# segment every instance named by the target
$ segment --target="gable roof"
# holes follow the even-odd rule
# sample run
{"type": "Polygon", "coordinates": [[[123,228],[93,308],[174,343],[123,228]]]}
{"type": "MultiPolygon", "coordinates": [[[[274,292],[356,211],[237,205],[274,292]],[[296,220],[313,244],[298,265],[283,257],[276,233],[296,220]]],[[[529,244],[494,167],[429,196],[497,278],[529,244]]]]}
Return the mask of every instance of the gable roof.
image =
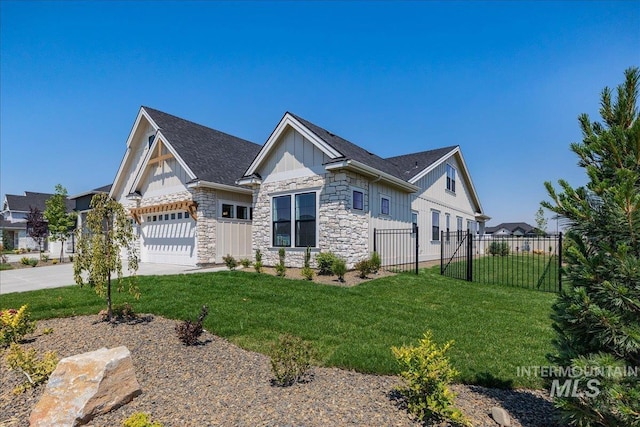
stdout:
{"type": "Polygon", "coordinates": [[[396,166],[401,172],[401,177],[406,180],[409,180],[425,169],[431,166],[448,154],[460,146],[455,145],[426,151],[387,158],[386,160],[396,165],[396,166]]]}
{"type": "Polygon", "coordinates": [[[159,128],[159,131],[193,173],[195,177],[194,181],[203,181],[236,186],[235,182],[244,172],[259,151],[261,146],[251,142],[148,107],[141,107],[159,128]]]}
{"type": "Polygon", "coordinates": [[[522,229],[526,233],[528,233],[536,230],[536,227],[530,225],[524,222],[513,222],[509,223],[502,223],[496,226],[488,227],[485,228],[485,232],[489,234],[493,233],[503,228],[507,230],[512,233],[516,231],[518,228],[522,229]]]}
{"type": "MultiPolygon", "coordinates": [[[[46,208],[46,201],[55,194],[33,192],[25,191],[25,195],[17,195],[5,194],[5,201],[6,205],[3,207],[7,210],[19,212],[29,212],[31,207],[36,208],[43,212],[46,208]]],[[[66,203],[67,210],[72,211],[75,207],[75,203],[71,200],[67,198],[66,203]]]]}
{"type": "Polygon", "coordinates": [[[340,161],[347,159],[352,159],[393,176],[406,180],[400,168],[397,167],[395,163],[391,162],[387,159],[382,158],[351,142],[341,137],[294,114],[289,112],[289,114],[295,118],[306,127],[341,154],[343,156],[333,160],[340,161]]]}
{"type": "Polygon", "coordinates": [[[69,196],[69,200],[70,199],[74,200],[84,196],[101,193],[105,193],[107,194],[111,191],[112,184],[109,184],[104,186],[80,193],[75,195],[69,196]]]}

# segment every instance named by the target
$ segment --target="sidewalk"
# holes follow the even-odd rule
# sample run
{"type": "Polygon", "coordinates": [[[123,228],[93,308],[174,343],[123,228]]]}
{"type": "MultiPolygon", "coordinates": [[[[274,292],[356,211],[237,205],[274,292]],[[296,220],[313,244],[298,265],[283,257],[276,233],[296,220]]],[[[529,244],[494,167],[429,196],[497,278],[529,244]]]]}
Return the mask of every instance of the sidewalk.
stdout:
{"type": "MultiPolygon", "coordinates": [[[[6,270],[0,271],[0,295],[15,292],[21,292],[42,289],[61,287],[75,284],[73,277],[73,263],[67,261],[67,263],[51,266],[6,270]]],[[[163,264],[140,263],[137,275],[162,275],[183,274],[200,273],[222,271],[226,270],[225,266],[206,268],[201,268],[190,266],[163,264]]],[[[127,276],[128,272],[123,265],[124,275],[127,276]]]]}

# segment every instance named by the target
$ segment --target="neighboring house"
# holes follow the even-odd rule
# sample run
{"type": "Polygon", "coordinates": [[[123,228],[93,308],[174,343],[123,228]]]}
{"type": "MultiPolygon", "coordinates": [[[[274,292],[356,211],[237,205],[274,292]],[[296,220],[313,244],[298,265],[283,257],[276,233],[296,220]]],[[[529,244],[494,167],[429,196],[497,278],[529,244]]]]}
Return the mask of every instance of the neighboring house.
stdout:
{"type": "Polygon", "coordinates": [[[99,194],[109,194],[112,185],[110,184],[95,189],[74,195],[70,196],[69,199],[73,201],[75,205],[74,210],[77,214],[77,228],[81,229],[86,221],[86,217],[87,213],[91,210],[90,205],[92,199],[94,195],[99,194]]]}
{"type": "Polygon", "coordinates": [[[391,229],[419,227],[419,261],[436,259],[440,254],[440,231],[483,228],[488,217],[484,214],[459,147],[455,146],[384,159],[330,132],[291,113],[286,113],[238,183],[254,189],[253,250],[260,249],[266,266],[277,263],[279,248],[287,248],[287,265],[302,266],[305,247],[310,247],[312,252],[331,251],[345,259],[350,267],[369,256],[373,249],[374,229],[391,229]]]}
{"type": "MultiPolygon", "coordinates": [[[[3,219],[2,224],[2,232],[4,237],[13,244],[13,248],[22,249],[37,249],[37,245],[27,234],[27,216],[30,212],[30,208],[38,208],[43,214],[46,208],[46,201],[54,194],[33,192],[26,191],[23,195],[15,195],[7,194],[3,203],[2,212],[3,219]]],[[[67,200],[67,209],[70,211],[74,209],[75,204],[72,200],[67,200]]],[[[45,251],[47,243],[45,240],[45,251]]]]}
{"type": "Polygon", "coordinates": [[[496,226],[492,227],[485,227],[485,234],[493,237],[510,236],[538,236],[538,229],[535,227],[523,222],[517,222],[513,223],[502,223],[496,226]]]}
{"type": "Polygon", "coordinates": [[[126,143],[127,149],[109,194],[129,209],[134,219],[139,240],[140,258],[142,262],[196,265],[219,263],[227,253],[237,257],[252,257],[251,239],[252,191],[234,183],[242,175],[260,149],[259,145],[147,107],[141,107],[126,143]]]}
{"type": "Polygon", "coordinates": [[[202,265],[222,262],[225,255],[254,259],[255,250],[261,250],[265,265],[277,264],[279,248],[287,250],[287,266],[301,266],[307,246],[315,254],[321,251],[331,251],[344,258],[350,267],[373,252],[373,229],[410,228],[415,224],[419,227],[419,260],[436,259],[440,254],[440,231],[477,230],[484,233],[484,222],[489,219],[484,213],[459,147],[455,146],[384,159],[291,113],[286,113],[263,146],[191,122],[147,107],[141,107],[127,141],[127,148],[109,195],[129,209],[135,221],[142,262],[202,265]]]}

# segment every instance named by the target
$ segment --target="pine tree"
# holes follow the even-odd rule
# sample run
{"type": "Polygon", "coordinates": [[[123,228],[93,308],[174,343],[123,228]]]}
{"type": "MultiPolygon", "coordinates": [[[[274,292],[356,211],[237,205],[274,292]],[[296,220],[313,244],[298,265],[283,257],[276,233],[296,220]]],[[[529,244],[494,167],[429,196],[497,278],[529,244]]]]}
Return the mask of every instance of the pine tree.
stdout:
{"type": "MultiPolygon", "coordinates": [[[[124,287],[121,252],[126,251],[129,271],[135,272],[138,268],[138,259],[135,247],[135,237],[129,217],[121,204],[111,199],[105,194],[96,194],[92,199],[86,221],[86,229],[79,231],[78,246],[74,263],[74,277],[77,284],[84,285],[86,281],[82,274],[87,273],[87,282],[94,287],[97,294],[106,297],[107,307],[107,318],[111,322],[113,318],[111,291],[112,273],[117,273],[117,289],[120,293],[124,287]]],[[[134,276],[129,281],[129,292],[139,299],[139,291],[134,276]]]]}
{"type": "Polygon", "coordinates": [[[574,376],[564,375],[561,380],[571,378],[579,384],[576,394],[556,398],[555,403],[560,410],[563,424],[578,426],[640,426],[640,340],[640,123],[637,103],[639,91],[640,69],[632,68],[625,71],[625,82],[619,85],[615,94],[608,87],[602,91],[600,113],[603,123],[592,122],[585,113],[579,117],[583,138],[582,143],[574,143],[569,147],[579,158],[579,166],[585,169],[589,181],[585,187],[573,188],[564,180],[558,181],[562,191],[558,193],[549,182],[544,183],[553,202],[542,202],[543,206],[555,212],[568,221],[565,274],[571,284],[559,297],[553,308],[556,354],[548,356],[551,361],[561,367],[570,367],[574,376]]]}

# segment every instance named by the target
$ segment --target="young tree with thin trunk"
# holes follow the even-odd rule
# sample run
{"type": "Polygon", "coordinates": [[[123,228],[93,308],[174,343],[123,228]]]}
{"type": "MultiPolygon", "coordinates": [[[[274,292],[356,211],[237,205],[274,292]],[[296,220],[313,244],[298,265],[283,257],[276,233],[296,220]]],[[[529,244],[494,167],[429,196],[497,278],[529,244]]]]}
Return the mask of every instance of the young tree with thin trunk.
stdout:
{"type": "Polygon", "coordinates": [[[134,274],[128,279],[129,291],[137,299],[139,295],[135,273],[138,268],[138,258],[135,243],[136,238],[129,216],[122,205],[105,194],[96,194],[92,199],[90,206],[92,209],[87,213],[85,230],[77,230],[78,240],[76,255],[74,259],[74,276],[76,283],[82,286],[86,283],[94,287],[97,294],[106,298],[107,306],[107,318],[111,322],[113,317],[111,293],[112,287],[112,273],[116,273],[117,281],[117,292],[123,292],[124,284],[121,256],[124,250],[127,256],[128,270],[134,274]]]}
{"type": "Polygon", "coordinates": [[[30,210],[26,217],[27,221],[27,226],[28,236],[34,240],[37,244],[41,259],[42,257],[42,247],[45,240],[48,234],[48,225],[44,218],[42,213],[39,208],[30,206],[30,210]]]}
{"type": "Polygon", "coordinates": [[[566,371],[559,378],[572,388],[554,400],[561,412],[563,425],[582,426],[640,426],[640,290],[640,124],[638,108],[640,68],[631,68],[625,71],[625,82],[619,85],[615,94],[608,87],[602,91],[600,113],[604,123],[592,122],[585,113],[579,117],[583,138],[582,143],[571,143],[571,150],[579,157],[579,166],[584,168],[589,180],[585,187],[573,188],[564,180],[559,181],[561,192],[556,191],[548,181],[545,185],[553,202],[542,202],[543,206],[564,218],[569,225],[564,270],[571,285],[559,295],[552,312],[553,325],[556,332],[555,353],[548,358],[566,371]]]}
{"type": "Polygon", "coordinates": [[[61,264],[64,260],[64,244],[68,239],[76,224],[76,216],[75,212],[68,212],[66,203],[67,199],[67,190],[62,185],[58,184],[55,188],[55,194],[45,202],[46,208],[44,212],[44,216],[48,223],[48,227],[51,241],[61,241],[60,260],[61,264]]]}
{"type": "Polygon", "coordinates": [[[544,210],[541,206],[536,213],[535,217],[536,227],[536,234],[540,236],[545,236],[546,234],[546,230],[548,221],[547,220],[544,215],[544,210]]]}

